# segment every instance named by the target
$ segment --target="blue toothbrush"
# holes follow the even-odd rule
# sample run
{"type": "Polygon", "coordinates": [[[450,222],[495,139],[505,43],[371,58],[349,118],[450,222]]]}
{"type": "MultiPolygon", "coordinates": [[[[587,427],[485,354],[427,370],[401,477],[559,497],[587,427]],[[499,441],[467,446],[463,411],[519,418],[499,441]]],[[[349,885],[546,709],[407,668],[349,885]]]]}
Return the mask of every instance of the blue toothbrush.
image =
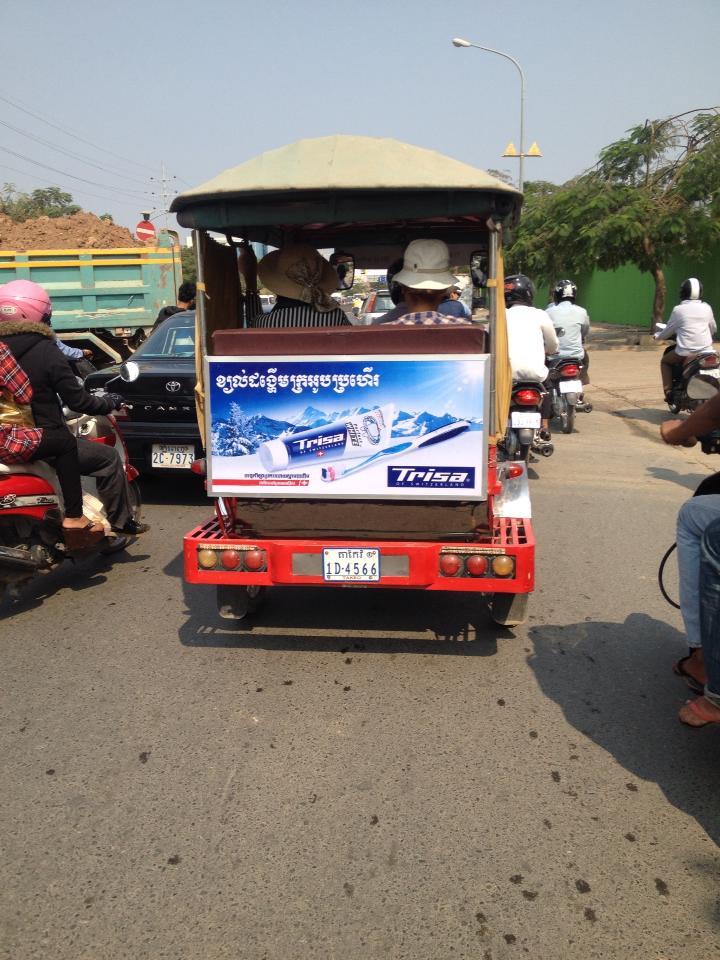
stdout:
{"type": "Polygon", "coordinates": [[[457,421],[439,428],[427,434],[412,439],[406,440],[383,450],[360,462],[347,467],[339,472],[334,466],[323,467],[321,473],[322,481],[331,482],[346,477],[375,464],[383,459],[393,457],[413,449],[418,449],[447,440],[469,429],[470,425],[469,421],[457,421]]]}

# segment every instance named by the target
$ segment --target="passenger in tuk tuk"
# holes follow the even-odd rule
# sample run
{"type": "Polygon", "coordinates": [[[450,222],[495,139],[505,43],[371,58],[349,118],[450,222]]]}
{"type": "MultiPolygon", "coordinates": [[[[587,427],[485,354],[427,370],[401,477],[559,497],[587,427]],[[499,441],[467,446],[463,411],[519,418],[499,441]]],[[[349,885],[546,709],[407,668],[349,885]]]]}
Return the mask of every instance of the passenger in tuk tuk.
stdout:
{"type": "Polygon", "coordinates": [[[395,280],[395,276],[403,269],[403,258],[399,257],[388,266],[386,273],[386,281],[388,290],[394,306],[391,310],[383,314],[373,321],[373,325],[381,325],[394,322],[402,317],[408,312],[408,308],[403,299],[402,291],[399,285],[395,280]]]}
{"type": "Polygon", "coordinates": [[[402,270],[394,276],[394,281],[400,285],[407,312],[400,318],[391,322],[396,325],[441,325],[470,324],[467,318],[444,315],[438,311],[439,305],[446,299],[448,289],[456,283],[457,279],[450,271],[450,260],[449,249],[443,241],[434,239],[419,239],[411,242],[405,251],[402,270]]]}
{"type": "Polygon", "coordinates": [[[256,315],[250,318],[250,325],[255,328],[282,327],[326,327],[351,326],[350,321],[345,313],[330,296],[338,288],[338,276],[334,268],[310,245],[298,244],[268,253],[258,264],[258,276],[261,283],[277,296],[277,300],[270,313],[256,315]]]}

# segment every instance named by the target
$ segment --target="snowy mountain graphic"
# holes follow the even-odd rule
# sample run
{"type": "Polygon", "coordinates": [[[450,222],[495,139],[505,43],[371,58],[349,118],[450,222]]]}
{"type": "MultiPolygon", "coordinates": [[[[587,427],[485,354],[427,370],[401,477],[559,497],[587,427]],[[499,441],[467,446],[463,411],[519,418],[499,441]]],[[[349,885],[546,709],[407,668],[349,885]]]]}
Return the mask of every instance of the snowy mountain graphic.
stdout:
{"type": "MultiPolygon", "coordinates": [[[[267,440],[284,437],[365,414],[371,409],[364,406],[326,412],[312,406],[307,407],[290,421],[272,419],[261,415],[248,416],[237,403],[232,403],[227,419],[216,420],[212,426],[211,441],[213,454],[221,456],[243,456],[256,453],[260,445],[267,440]]],[[[425,411],[400,411],[394,421],[391,436],[403,438],[421,436],[460,419],[448,413],[436,414],[425,411]]],[[[469,430],[482,430],[482,420],[471,419],[469,430]]]]}

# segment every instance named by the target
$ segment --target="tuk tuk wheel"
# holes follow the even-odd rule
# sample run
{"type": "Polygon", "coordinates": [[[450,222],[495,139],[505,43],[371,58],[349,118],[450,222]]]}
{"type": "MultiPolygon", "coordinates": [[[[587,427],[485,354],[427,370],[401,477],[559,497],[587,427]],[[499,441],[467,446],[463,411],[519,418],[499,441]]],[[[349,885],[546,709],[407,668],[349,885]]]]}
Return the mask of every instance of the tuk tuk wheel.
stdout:
{"type": "Polygon", "coordinates": [[[494,593],[490,605],[490,612],[493,620],[498,624],[504,626],[515,626],[523,623],[527,618],[528,602],[529,594],[494,593]]]}
{"type": "Polygon", "coordinates": [[[265,588],[258,585],[243,586],[225,585],[217,585],[217,608],[221,619],[242,620],[249,614],[255,612],[262,601],[265,588]]]}

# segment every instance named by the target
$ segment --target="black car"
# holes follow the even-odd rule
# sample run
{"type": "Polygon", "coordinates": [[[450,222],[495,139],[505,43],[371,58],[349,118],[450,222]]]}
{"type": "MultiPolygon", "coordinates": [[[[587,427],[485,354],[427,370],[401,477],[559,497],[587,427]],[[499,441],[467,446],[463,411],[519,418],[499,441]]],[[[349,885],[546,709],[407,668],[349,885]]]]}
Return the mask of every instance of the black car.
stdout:
{"type": "MultiPolygon", "coordinates": [[[[142,473],[173,470],[188,471],[194,459],[202,456],[202,444],[195,413],[195,311],[183,311],[173,315],[159,325],[132,355],[140,370],[138,378],[132,384],[118,378],[106,388],[122,395],[127,401],[127,406],[118,415],[118,422],[133,465],[142,473]]],[[[105,388],[106,383],[120,374],[120,364],[90,374],[85,381],[86,390],[105,388]]]]}

